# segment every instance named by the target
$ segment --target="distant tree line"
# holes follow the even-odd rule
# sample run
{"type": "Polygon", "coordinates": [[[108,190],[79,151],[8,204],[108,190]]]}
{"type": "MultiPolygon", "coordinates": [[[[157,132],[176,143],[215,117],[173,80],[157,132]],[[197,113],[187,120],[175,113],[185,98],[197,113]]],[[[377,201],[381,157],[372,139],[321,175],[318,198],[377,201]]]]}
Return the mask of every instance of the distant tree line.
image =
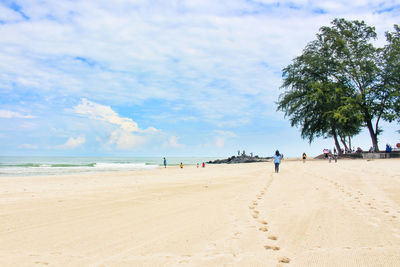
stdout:
{"type": "Polygon", "coordinates": [[[285,91],[280,95],[277,110],[283,111],[290,120],[292,126],[300,127],[302,138],[308,139],[310,143],[317,137],[333,138],[337,149],[341,154],[341,147],[351,149],[351,138],[359,133],[364,126],[368,129],[374,149],[379,152],[378,137],[382,130],[378,125],[382,120],[389,121],[400,121],[400,29],[398,25],[394,25],[394,32],[386,32],[386,45],[382,48],[375,47],[373,42],[377,37],[374,27],[366,25],[364,21],[348,21],[344,19],[334,19],[329,26],[321,27],[314,40],[305,47],[302,54],[294,59],[291,64],[283,69],[283,83],[282,87],[285,91]]]}

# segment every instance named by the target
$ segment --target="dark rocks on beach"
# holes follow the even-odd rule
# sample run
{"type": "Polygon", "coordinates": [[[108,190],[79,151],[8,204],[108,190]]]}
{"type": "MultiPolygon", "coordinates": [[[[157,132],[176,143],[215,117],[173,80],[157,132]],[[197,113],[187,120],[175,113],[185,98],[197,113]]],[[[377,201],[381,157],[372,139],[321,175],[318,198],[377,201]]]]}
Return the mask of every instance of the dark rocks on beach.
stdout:
{"type": "Polygon", "coordinates": [[[252,157],[247,155],[243,155],[239,156],[233,156],[226,159],[219,159],[212,161],[206,162],[209,164],[225,164],[245,163],[262,162],[266,162],[271,160],[273,158],[271,157],[262,157],[256,156],[252,157]]]}

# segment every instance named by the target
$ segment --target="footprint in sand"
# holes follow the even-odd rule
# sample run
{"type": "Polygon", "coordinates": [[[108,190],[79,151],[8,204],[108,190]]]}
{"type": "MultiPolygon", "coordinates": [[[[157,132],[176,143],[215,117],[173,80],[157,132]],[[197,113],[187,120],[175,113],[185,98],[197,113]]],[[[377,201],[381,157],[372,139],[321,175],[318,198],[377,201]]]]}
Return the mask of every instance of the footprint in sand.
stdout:
{"type": "Polygon", "coordinates": [[[290,259],[287,257],[283,257],[279,258],[279,263],[290,263],[290,259]]]}
{"type": "Polygon", "coordinates": [[[265,232],[269,231],[267,230],[269,229],[265,226],[261,227],[260,226],[259,230],[265,232]]]}
{"type": "Polygon", "coordinates": [[[260,220],[259,223],[266,225],[269,223],[264,220],[260,220]]]}
{"type": "Polygon", "coordinates": [[[389,211],[385,210],[384,213],[389,213],[389,211]]]}
{"type": "Polygon", "coordinates": [[[193,256],[189,254],[185,254],[180,256],[184,259],[182,260],[185,261],[192,257],[193,256]]]}
{"type": "Polygon", "coordinates": [[[48,262],[44,262],[36,261],[35,264],[48,265],[49,263],[48,262]]]}
{"type": "Polygon", "coordinates": [[[268,236],[268,239],[273,240],[277,240],[277,237],[275,236],[268,236]]]}
{"type": "Polygon", "coordinates": [[[269,250],[269,249],[277,251],[278,250],[280,250],[280,247],[276,246],[272,246],[266,245],[265,246],[264,245],[265,249],[269,250]]]}

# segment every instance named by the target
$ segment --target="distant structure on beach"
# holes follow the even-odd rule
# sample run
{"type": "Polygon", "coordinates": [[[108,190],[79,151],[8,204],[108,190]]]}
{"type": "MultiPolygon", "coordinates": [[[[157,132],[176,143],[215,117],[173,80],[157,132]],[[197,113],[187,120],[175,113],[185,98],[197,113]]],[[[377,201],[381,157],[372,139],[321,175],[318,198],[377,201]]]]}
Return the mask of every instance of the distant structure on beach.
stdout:
{"type": "MultiPolygon", "coordinates": [[[[245,150],[244,149],[242,155],[237,156],[233,156],[226,159],[218,159],[213,161],[209,161],[206,163],[211,164],[224,164],[224,163],[228,164],[243,163],[262,162],[266,162],[271,161],[272,157],[259,157],[258,155],[254,156],[253,157],[253,152],[250,153],[250,156],[245,154],[245,150]]],[[[240,154],[240,151],[238,151],[238,154],[240,154]]]]}

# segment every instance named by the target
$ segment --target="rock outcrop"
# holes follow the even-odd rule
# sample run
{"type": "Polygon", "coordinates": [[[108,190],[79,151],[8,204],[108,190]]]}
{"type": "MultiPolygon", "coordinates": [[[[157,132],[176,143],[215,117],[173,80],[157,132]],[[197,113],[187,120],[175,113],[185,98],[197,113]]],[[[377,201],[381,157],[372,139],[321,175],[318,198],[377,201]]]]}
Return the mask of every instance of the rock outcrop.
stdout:
{"type": "Polygon", "coordinates": [[[265,157],[253,156],[253,157],[246,155],[242,155],[240,156],[233,156],[226,159],[219,159],[212,161],[206,162],[209,164],[228,164],[245,163],[262,162],[266,162],[271,161],[272,157],[265,157]]]}

